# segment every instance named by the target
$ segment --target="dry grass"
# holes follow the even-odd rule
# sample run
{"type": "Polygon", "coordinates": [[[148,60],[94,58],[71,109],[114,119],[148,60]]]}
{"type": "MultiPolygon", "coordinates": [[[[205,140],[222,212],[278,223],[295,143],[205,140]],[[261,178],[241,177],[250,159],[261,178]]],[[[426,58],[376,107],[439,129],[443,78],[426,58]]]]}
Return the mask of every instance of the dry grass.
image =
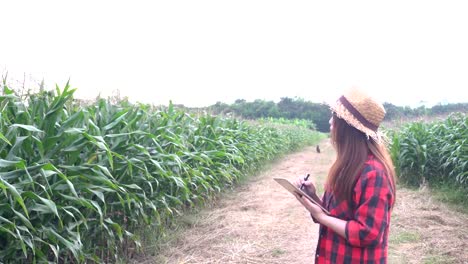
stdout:
{"type": "Polygon", "coordinates": [[[440,202],[431,196],[427,189],[415,190],[400,188],[397,194],[397,204],[393,213],[390,235],[390,244],[389,263],[468,263],[468,253],[466,250],[468,238],[468,215],[451,210],[447,205],[440,202]]]}

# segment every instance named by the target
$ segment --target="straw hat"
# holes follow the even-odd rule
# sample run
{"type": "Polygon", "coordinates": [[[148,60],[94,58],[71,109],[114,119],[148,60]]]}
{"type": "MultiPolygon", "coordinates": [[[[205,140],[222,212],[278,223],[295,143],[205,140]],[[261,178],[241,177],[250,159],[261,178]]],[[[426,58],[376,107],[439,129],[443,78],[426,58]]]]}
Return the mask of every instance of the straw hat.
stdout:
{"type": "Polygon", "coordinates": [[[382,135],[377,131],[384,118],[386,112],[382,104],[360,89],[355,87],[347,90],[344,93],[330,109],[340,118],[346,121],[350,125],[366,134],[368,138],[370,137],[380,143],[382,139],[382,135]]]}

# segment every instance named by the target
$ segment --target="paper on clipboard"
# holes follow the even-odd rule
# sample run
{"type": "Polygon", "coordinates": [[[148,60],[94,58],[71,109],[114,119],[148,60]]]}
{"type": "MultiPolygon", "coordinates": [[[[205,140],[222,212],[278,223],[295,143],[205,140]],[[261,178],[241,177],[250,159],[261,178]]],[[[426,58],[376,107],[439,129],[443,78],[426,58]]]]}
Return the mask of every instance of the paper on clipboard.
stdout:
{"type": "Polygon", "coordinates": [[[320,203],[320,201],[317,201],[315,200],[306,193],[295,186],[288,180],[283,178],[275,178],[273,179],[277,182],[291,193],[294,195],[295,194],[301,195],[305,197],[313,203],[319,207],[328,215],[330,215],[330,214],[320,203]]]}

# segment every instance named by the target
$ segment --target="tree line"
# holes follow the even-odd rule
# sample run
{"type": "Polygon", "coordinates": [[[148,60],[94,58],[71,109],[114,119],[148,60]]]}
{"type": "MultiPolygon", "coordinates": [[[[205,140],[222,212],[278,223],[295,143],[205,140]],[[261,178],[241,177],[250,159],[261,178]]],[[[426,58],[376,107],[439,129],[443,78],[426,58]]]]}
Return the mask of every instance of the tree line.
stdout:
{"type": "Polygon", "coordinates": [[[416,108],[412,108],[408,106],[397,106],[390,103],[383,103],[384,107],[387,113],[385,119],[390,121],[391,120],[406,118],[410,118],[426,116],[432,116],[447,115],[454,112],[468,113],[468,103],[441,104],[435,105],[429,108],[424,106],[424,105],[416,108]]]}
{"type": "Polygon", "coordinates": [[[328,121],[330,117],[330,110],[328,105],[323,103],[315,103],[299,98],[282,97],[279,102],[267,101],[259,99],[249,102],[243,99],[236,100],[233,104],[229,104],[218,102],[207,109],[213,114],[231,115],[248,119],[254,119],[270,117],[274,118],[299,119],[310,120],[314,122],[318,131],[329,131],[329,126],[328,121]]]}
{"type": "MultiPolygon", "coordinates": [[[[279,102],[269,101],[259,99],[249,102],[244,99],[238,99],[232,104],[219,102],[206,108],[208,111],[216,115],[229,115],[249,119],[256,119],[270,117],[276,118],[297,119],[301,119],[310,120],[314,122],[318,131],[325,132],[329,132],[330,107],[325,103],[316,103],[299,98],[282,97],[279,102]]],[[[443,115],[455,112],[459,112],[468,113],[468,103],[445,104],[441,104],[430,107],[421,106],[416,108],[412,108],[408,106],[399,106],[389,103],[383,103],[387,113],[385,119],[387,121],[425,116],[432,116],[443,115]]]]}

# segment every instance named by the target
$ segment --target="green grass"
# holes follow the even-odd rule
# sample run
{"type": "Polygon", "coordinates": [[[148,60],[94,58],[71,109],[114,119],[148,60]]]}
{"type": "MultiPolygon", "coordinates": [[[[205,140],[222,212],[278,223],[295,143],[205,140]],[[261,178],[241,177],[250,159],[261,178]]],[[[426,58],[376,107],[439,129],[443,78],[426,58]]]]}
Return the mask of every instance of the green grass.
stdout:
{"type": "MultiPolygon", "coordinates": [[[[392,228],[389,237],[389,248],[388,263],[406,264],[411,257],[410,256],[411,252],[407,252],[401,249],[405,243],[417,243],[421,241],[421,236],[418,232],[406,230],[397,226],[392,228]]],[[[391,220],[395,223],[396,218],[391,220]]]]}
{"type": "Polygon", "coordinates": [[[450,205],[451,208],[459,212],[463,213],[468,214],[468,190],[454,184],[443,183],[441,184],[431,184],[430,186],[431,194],[438,200],[445,203],[450,205]]]}
{"type": "Polygon", "coordinates": [[[423,259],[423,264],[447,264],[456,263],[456,259],[452,257],[437,255],[428,255],[430,256],[425,256],[423,259]]]}
{"type": "Polygon", "coordinates": [[[287,253],[287,251],[282,249],[276,248],[274,249],[273,249],[271,254],[272,254],[273,257],[278,257],[282,255],[283,254],[287,253]]]}
{"type": "Polygon", "coordinates": [[[417,242],[421,240],[421,235],[414,231],[410,231],[400,230],[396,232],[390,232],[389,243],[390,244],[399,244],[406,243],[417,242]]]}

